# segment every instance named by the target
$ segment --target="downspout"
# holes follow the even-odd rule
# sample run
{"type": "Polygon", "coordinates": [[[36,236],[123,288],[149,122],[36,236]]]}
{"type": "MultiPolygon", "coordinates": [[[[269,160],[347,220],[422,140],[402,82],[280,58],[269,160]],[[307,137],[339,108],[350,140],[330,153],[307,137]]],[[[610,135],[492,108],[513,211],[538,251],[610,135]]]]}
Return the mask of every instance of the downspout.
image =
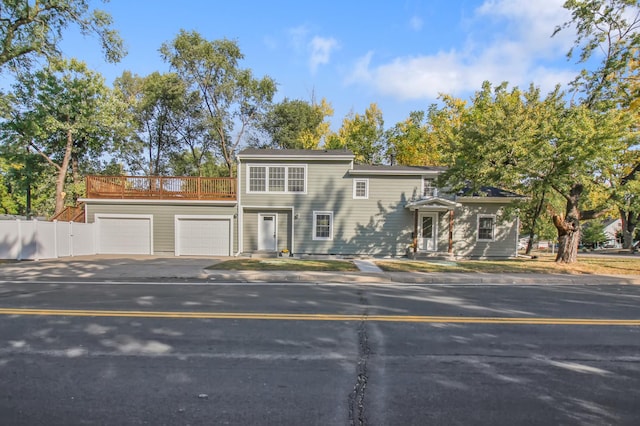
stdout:
{"type": "Polygon", "coordinates": [[[237,198],[237,226],[238,246],[238,250],[234,257],[237,257],[243,252],[243,233],[242,229],[243,217],[243,210],[241,204],[241,160],[242,159],[238,158],[237,177],[237,186],[236,190],[237,198]]]}
{"type": "Polygon", "coordinates": [[[295,251],[295,207],[291,207],[291,245],[290,254],[294,255],[295,251]]]}

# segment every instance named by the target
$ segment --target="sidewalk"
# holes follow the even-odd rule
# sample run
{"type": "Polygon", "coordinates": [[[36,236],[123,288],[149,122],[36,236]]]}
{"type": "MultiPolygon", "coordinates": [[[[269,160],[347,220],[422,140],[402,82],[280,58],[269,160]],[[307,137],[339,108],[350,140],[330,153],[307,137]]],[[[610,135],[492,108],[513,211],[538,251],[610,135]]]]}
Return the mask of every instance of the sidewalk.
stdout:
{"type": "Polygon", "coordinates": [[[205,269],[228,258],[180,257],[137,256],[113,256],[101,255],[74,257],[50,260],[0,263],[0,281],[25,280],[104,281],[124,282],[131,281],[143,281],[182,282],[186,280],[212,282],[258,283],[262,282],[279,283],[308,283],[435,284],[632,284],[640,284],[640,276],[636,275],[616,276],[515,273],[510,274],[460,273],[383,272],[366,264],[360,267],[365,271],[353,272],[302,272],[280,271],[234,271],[205,269]]]}

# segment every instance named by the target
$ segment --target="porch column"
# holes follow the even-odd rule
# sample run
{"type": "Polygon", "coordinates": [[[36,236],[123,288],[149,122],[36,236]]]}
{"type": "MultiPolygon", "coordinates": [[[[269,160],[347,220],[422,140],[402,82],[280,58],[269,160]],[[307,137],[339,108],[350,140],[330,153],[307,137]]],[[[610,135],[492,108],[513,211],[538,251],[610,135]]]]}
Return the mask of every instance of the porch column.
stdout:
{"type": "Polygon", "coordinates": [[[417,253],[418,230],[418,209],[414,209],[414,222],[413,243],[413,250],[414,254],[417,253]]]}
{"type": "Polygon", "coordinates": [[[453,253],[453,236],[454,216],[454,211],[450,209],[449,214],[449,233],[448,239],[449,237],[448,246],[448,253],[451,254],[453,253]]]}

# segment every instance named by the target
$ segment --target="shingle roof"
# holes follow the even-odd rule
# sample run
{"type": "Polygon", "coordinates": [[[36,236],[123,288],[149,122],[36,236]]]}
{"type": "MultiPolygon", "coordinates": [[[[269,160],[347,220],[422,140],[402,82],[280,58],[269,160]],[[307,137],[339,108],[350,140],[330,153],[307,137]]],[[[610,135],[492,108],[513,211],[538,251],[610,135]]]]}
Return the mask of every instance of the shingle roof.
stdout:
{"type": "Polygon", "coordinates": [[[434,166],[412,166],[392,165],[394,166],[386,165],[354,165],[353,169],[361,171],[401,171],[414,172],[418,173],[422,172],[445,171],[448,167],[434,166]]]}
{"type": "Polygon", "coordinates": [[[278,149],[256,148],[246,148],[238,153],[238,157],[247,156],[281,157],[299,157],[303,156],[310,157],[344,156],[352,156],[354,155],[352,151],[344,149],[332,150],[287,149],[278,149]]]}
{"type": "Polygon", "coordinates": [[[487,186],[482,186],[476,191],[471,191],[471,188],[464,189],[458,192],[457,195],[463,197],[484,197],[507,198],[519,198],[523,197],[522,195],[509,191],[495,187],[487,186]]]}

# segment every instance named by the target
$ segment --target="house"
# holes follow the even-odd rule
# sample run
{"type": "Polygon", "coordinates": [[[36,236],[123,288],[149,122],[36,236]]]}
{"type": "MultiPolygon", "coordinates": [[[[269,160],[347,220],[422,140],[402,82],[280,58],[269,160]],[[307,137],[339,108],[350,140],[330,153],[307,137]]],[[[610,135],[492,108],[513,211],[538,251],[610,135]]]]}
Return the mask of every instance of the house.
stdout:
{"type": "Polygon", "coordinates": [[[621,246],[619,239],[622,232],[622,222],[620,218],[609,218],[602,221],[603,225],[603,231],[607,238],[607,240],[604,245],[606,247],[616,248],[621,246]]]}
{"type": "Polygon", "coordinates": [[[436,178],[446,169],[439,167],[376,166],[354,164],[354,154],[346,150],[274,150],[248,148],[238,154],[237,178],[107,177],[91,176],[87,178],[86,221],[97,223],[97,251],[101,253],[143,253],[185,255],[246,255],[258,253],[289,253],[297,255],[436,256],[484,258],[516,256],[518,237],[518,219],[505,216],[505,207],[521,197],[516,194],[494,188],[483,188],[479,194],[449,194],[436,187],[436,178]]]}

